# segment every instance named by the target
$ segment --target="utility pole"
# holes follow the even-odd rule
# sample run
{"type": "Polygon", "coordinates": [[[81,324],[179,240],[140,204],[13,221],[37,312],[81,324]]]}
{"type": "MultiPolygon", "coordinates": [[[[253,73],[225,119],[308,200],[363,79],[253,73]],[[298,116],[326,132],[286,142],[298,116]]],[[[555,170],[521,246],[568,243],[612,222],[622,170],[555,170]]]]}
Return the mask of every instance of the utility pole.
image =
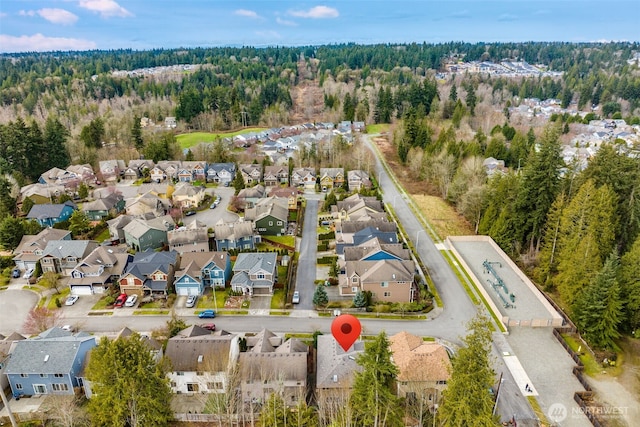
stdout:
{"type": "Polygon", "coordinates": [[[8,414],[12,427],[17,427],[18,425],[11,410],[9,406],[9,402],[7,400],[4,390],[0,388],[0,394],[2,402],[4,406],[7,410],[8,414]]]}

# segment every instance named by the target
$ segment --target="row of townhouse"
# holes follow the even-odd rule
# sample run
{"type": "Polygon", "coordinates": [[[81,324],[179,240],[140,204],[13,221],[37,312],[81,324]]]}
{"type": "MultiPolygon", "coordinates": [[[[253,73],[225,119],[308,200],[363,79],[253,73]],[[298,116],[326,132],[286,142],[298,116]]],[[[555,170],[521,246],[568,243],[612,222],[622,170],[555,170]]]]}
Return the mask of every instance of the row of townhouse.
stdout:
{"type": "MultiPolygon", "coordinates": [[[[339,408],[347,404],[356,373],[362,370],[356,358],[364,352],[364,342],[359,339],[345,352],[331,335],[318,335],[317,351],[311,353],[309,345],[296,338],[284,338],[265,329],[257,333],[236,334],[221,330],[213,332],[194,324],[168,340],[164,352],[162,345],[152,338],[143,337],[146,347],[156,361],[166,359],[171,367],[167,375],[171,392],[184,395],[223,394],[232,386],[243,401],[238,410],[245,413],[259,412],[263,404],[273,392],[280,393],[286,406],[293,407],[307,400],[310,391],[314,392],[316,402],[321,410],[328,404],[339,408]],[[315,377],[315,390],[310,390],[309,376],[315,377]],[[240,339],[246,343],[246,349],[241,350],[240,339]]],[[[2,368],[2,382],[8,383],[15,397],[47,395],[71,395],[83,391],[87,398],[93,398],[92,383],[86,376],[85,369],[92,350],[97,344],[96,338],[84,332],[74,333],[55,327],[30,339],[15,333],[7,337],[0,337],[0,360],[2,368]]],[[[445,347],[435,342],[426,342],[420,337],[402,331],[389,339],[393,362],[398,369],[395,385],[398,398],[421,399],[426,410],[435,410],[450,377],[451,363],[445,347]]],[[[128,340],[135,332],[125,327],[114,339],[128,340]]]]}
{"type": "Polygon", "coordinates": [[[307,190],[315,190],[318,184],[323,192],[331,191],[334,188],[344,187],[346,182],[350,191],[358,191],[362,188],[371,188],[372,184],[368,172],[361,170],[348,170],[346,176],[343,168],[320,168],[318,173],[314,168],[294,168],[289,177],[289,171],[287,166],[265,166],[263,171],[261,164],[241,164],[239,169],[244,181],[245,185],[254,185],[258,183],[263,183],[266,188],[281,186],[286,185],[307,190]]]}
{"type": "Polygon", "coordinates": [[[165,297],[172,289],[179,295],[202,295],[207,287],[220,288],[230,285],[233,290],[249,294],[271,294],[278,279],[277,270],[278,258],[276,253],[247,252],[239,254],[232,269],[230,255],[226,250],[216,251],[205,250],[180,253],[175,250],[158,252],[147,250],[132,255],[123,247],[103,246],[89,240],[72,240],[69,231],[46,228],[37,235],[25,235],[14,252],[14,264],[22,270],[35,269],[38,263],[43,272],[54,272],[68,277],[71,294],[80,295],[104,293],[111,287],[117,286],[121,293],[165,297]]]}
{"type": "Polygon", "coordinates": [[[144,176],[148,175],[151,181],[159,183],[168,180],[179,182],[205,181],[228,185],[233,181],[236,172],[235,163],[209,163],[202,161],[159,161],[156,165],[152,160],[140,159],[130,160],[126,166],[123,160],[108,160],[99,162],[100,172],[105,182],[114,182],[120,179],[134,180],[144,176]]]}

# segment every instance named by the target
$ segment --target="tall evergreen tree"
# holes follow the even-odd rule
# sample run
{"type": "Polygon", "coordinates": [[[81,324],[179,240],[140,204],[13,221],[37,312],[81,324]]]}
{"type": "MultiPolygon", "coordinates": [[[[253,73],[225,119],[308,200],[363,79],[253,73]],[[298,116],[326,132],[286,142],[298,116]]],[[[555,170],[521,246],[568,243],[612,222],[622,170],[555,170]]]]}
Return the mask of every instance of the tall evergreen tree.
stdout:
{"type": "Polygon", "coordinates": [[[617,253],[613,252],[607,259],[602,268],[576,302],[575,310],[577,326],[588,341],[599,348],[608,349],[615,349],[615,340],[620,337],[618,328],[623,319],[622,303],[617,278],[619,265],[617,253]]]}
{"type": "Polygon", "coordinates": [[[313,296],[313,304],[318,307],[325,307],[328,303],[328,296],[325,289],[323,285],[317,285],[313,296]]]}
{"type": "MultiPolygon", "coordinates": [[[[66,143],[68,135],[68,131],[57,118],[50,116],[47,119],[44,130],[44,140],[48,167],[66,168],[71,163],[70,155],[66,143]]],[[[43,172],[47,170],[48,169],[44,169],[43,172]]]]}
{"type": "Polygon", "coordinates": [[[619,282],[621,290],[621,298],[624,304],[625,320],[621,325],[630,332],[640,329],[640,235],[633,244],[628,252],[621,257],[620,267],[619,282]]]}
{"type": "Polygon", "coordinates": [[[137,333],[127,337],[111,341],[104,336],[92,351],[86,371],[87,378],[91,381],[94,394],[99,397],[89,401],[88,408],[92,425],[101,426],[159,427],[168,425],[174,417],[170,406],[171,392],[166,374],[166,367],[163,362],[157,362],[152,354],[148,345],[137,333]]]}
{"type": "Polygon", "coordinates": [[[402,426],[402,408],[399,401],[393,392],[393,384],[398,371],[391,359],[392,354],[389,346],[389,342],[384,330],[373,340],[366,343],[365,352],[359,355],[357,359],[358,365],[362,367],[361,371],[356,373],[352,392],[349,403],[351,408],[353,419],[353,425],[367,427],[402,426]]]}
{"type": "Polygon", "coordinates": [[[17,247],[25,233],[23,220],[12,216],[5,216],[0,222],[0,246],[6,250],[11,251],[17,247]]]}
{"type": "Polygon", "coordinates": [[[496,425],[492,415],[493,407],[493,399],[489,391],[495,380],[495,376],[491,366],[490,358],[492,338],[489,320],[485,317],[479,316],[470,321],[467,328],[470,333],[463,339],[464,345],[452,361],[452,369],[451,376],[443,393],[443,402],[438,411],[437,415],[442,424],[449,427],[492,427],[496,425]]]}
{"type": "Polygon", "coordinates": [[[133,124],[131,130],[131,143],[137,150],[141,150],[144,146],[144,140],[142,136],[141,119],[137,115],[133,117],[133,124]]]}
{"type": "Polygon", "coordinates": [[[559,177],[563,161],[561,157],[561,148],[557,131],[551,127],[547,127],[541,140],[539,151],[534,151],[532,157],[522,171],[522,180],[520,190],[518,194],[516,208],[521,235],[520,239],[522,243],[528,242],[530,250],[539,250],[540,241],[549,209],[556,198],[559,188],[559,177]]]}
{"type": "Polygon", "coordinates": [[[84,143],[86,147],[95,148],[101,148],[102,144],[105,134],[104,124],[101,118],[97,117],[88,124],[83,127],[80,134],[80,140],[84,143]]]}

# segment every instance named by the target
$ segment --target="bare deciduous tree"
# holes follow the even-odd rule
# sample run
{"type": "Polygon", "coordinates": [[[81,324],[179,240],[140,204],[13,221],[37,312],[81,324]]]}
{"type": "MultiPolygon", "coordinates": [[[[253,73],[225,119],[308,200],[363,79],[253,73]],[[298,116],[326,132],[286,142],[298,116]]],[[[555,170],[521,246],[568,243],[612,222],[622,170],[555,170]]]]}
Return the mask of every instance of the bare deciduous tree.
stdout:
{"type": "Polygon", "coordinates": [[[60,312],[56,310],[50,310],[45,307],[34,307],[29,312],[24,324],[24,331],[29,334],[38,334],[51,328],[57,324],[61,316],[60,312]]]}

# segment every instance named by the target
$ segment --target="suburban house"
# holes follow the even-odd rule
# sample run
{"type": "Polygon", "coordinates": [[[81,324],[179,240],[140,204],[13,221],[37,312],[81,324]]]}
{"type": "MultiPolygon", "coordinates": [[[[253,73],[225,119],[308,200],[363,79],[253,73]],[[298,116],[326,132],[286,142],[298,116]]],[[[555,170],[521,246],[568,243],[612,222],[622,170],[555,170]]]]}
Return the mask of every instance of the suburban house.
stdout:
{"type": "Polygon", "coordinates": [[[171,195],[174,207],[185,209],[194,208],[198,207],[204,199],[206,194],[204,187],[200,186],[196,187],[187,182],[179,182],[176,186],[171,195]]]}
{"type": "Polygon", "coordinates": [[[107,160],[99,162],[99,167],[100,173],[104,182],[116,182],[120,177],[123,172],[124,174],[125,165],[123,160],[107,160]]]}
{"type": "Polygon", "coordinates": [[[207,171],[207,182],[212,182],[217,183],[223,185],[231,185],[235,177],[236,167],[234,163],[213,163],[209,165],[207,171]]]}
{"type": "MultiPolygon", "coordinates": [[[[107,221],[107,225],[109,230],[110,236],[110,240],[113,242],[118,241],[118,243],[125,243],[124,227],[132,221],[135,217],[131,215],[125,215],[120,215],[112,219],[107,221]]],[[[151,214],[150,217],[154,217],[151,214]]]]}
{"type": "Polygon", "coordinates": [[[343,253],[345,261],[366,261],[389,260],[409,260],[412,258],[409,250],[404,248],[402,243],[384,243],[378,238],[373,238],[357,246],[351,246],[345,247],[343,253]]]}
{"type": "Polygon", "coordinates": [[[345,296],[355,296],[358,291],[371,291],[374,301],[391,302],[412,302],[417,294],[417,288],[414,278],[416,271],[415,263],[410,260],[378,260],[376,261],[345,261],[345,274],[340,274],[338,278],[340,295],[345,296]]]}
{"type": "Polygon", "coordinates": [[[255,183],[259,183],[262,179],[262,165],[258,164],[240,164],[239,167],[240,172],[242,175],[245,185],[252,185],[255,183]]]}
{"type": "Polygon", "coordinates": [[[358,192],[336,203],[336,205],[331,206],[331,211],[333,218],[337,221],[361,221],[375,219],[386,219],[386,213],[384,210],[382,202],[375,197],[363,197],[358,192]]]}
{"type": "Polygon", "coordinates": [[[124,227],[124,235],[127,246],[139,252],[149,249],[155,249],[160,248],[168,243],[167,232],[175,228],[175,223],[170,215],[163,216],[145,220],[136,217],[124,227]]]}
{"type": "Polygon", "coordinates": [[[190,253],[186,253],[181,256],[181,263],[182,269],[176,272],[175,288],[177,295],[202,295],[207,286],[224,289],[226,282],[230,280],[231,272],[231,262],[228,252],[220,251],[221,252],[190,253]]]}
{"type": "Polygon", "coordinates": [[[42,227],[53,227],[54,224],[67,220],[78,207],[71,201],[67,201],[61,204],[37,204],[32,207],[26,217],[28,219],[35,219],[42,227]]]}
{"type": "Polygon", "coordinates": [[[88,164],[70,165],[67,167],[67,171],[75,174],[79,178],[80,182],[84,183],[88,185],[92,185],[96,182],[96,178],[92,165],[88,164]]]}
{"type": "Polygon", "coordinates": [[[165,215],[167,208],[161,199],[157,196],[148,192],[134,198],[126,199],[126,206],[125,210],[128,215],[144,215],[148,213],[151,213],[156,216],[165,215]]]}
{"type": "Polygon", "coordinates": [[[244,209],[253,207],[259,200],[265,197],[266,193],[265,187],[260,184],[253,187],[245,188],[238,193],[237,198],[244,209]]]}
{"type": "Polygon", "coordinates": [[[142,176],[148,173],[144,171],[150,171],[155,166],[153,160],[143,159],[131,159],[128,164],[128,168],[136,170],[138,176],[142,176]]]}
{"type": "Polygon", "coordinates": [[[383,244],[394,244],[398,243],[397,232],[393,231],[384,231],[385,228],[366,227],[357,231],[354,233],[341,233],[341,238],[336,240],[336,253],[339,257],[343,254],[346,248],[356,246],[360,246],[373,239],[377,239],[383,244]]]}
{"type": "Polygon", "coordinates": [[[178,171],[177,177],[179,182],[205,181],[206,177],[206,163],[197,161],[183,161],[178,171]]]}
{"type": "Polygon", "coordinates": [[[27,338],[16,332],[14,332],[6,337],[0,334],[0,390],[4,391],[9,387],[9,383],[7,378],[5,374],[5,368],[11,354],[15,348],[15,346],[18,341],[24,340],[27,338]]]}
{"type": "Polygon", "coordinates": [[[292,187],[275,187],[270,190],[268,195],[269,197],[286,198],[287,200],[287,206],[289,211],[297,210],[300,191],[298,188],[292,187]]]}
{"type": "MultiPolygon", "coordinates": [[[[155,174],[155,182],[162,182],[165,178],[173,181],[177,180],[178,175],[181,165],[181,161],[166,160],[164,161],[159,161],[156,166],[158,168],[163,171],[162,175],[155,174]]],[[[154,177],[153,172],[151,176],[152,181],[154,181],[154,177]]]]}
{"type": "Polygon", "coordinates": [[[28,198],[35,204],[41,204],[52,203],[53,197],[58,197],[63,194],[66,194],[66,189],[61,185],[53,184],[55,185],[38,183],[34,183],[21,187],[20,192],[20,200],[24,201],[28,198]]]}
{"type": "Polygon", "coordinates": [[[347,175],[348,185],[349,191],[353,191],[357,192],[364,188],[365,189],[371,189],[372,185],[369,174],[362,170],[348,170],[347,175]]]}
{"type": "Polygon", "coordinates": [[[255,233],[253,227],[253,223],[248,221],[240,221],[242,222],[227,223],[219,222],[214,227],[214,238],[216,245],[216,249],[219,251],[238,250],[251,250],[255,249],[255,245],[261,241],[260,236],[255,233]]]}
{"type": "Polygon", "coordinates": [[[52,228],[45,228],[36,235],[24,235],[16,248],[13,252],[14,255],[13,260],[18,268],[22,270],[35,269],[38,262],[42,256],[47,245],[51,241],[71,241],[71,232],[52,228]]]}
{"type": "Polygon", "coordinates": [[[344,169],[342,168],[320,168],[320,187],[323,192],[328,192],[334,188],[338,188],[343,186],[345,180],[344,169]]]}
{"type": "Polygon", "coordinates": [[[239,349],[238,336],[224,331],[212,332],[194,324],[168,340],[165,355],[171,363],[171,370],[168,374],[171,389],[174,393],[183,394],[224,393],[229,387],[229,379],[227,375],[231,367],[236,364],[240,352],[239,349]]]}
{"type": "Polygon", "coordinates": [[[336,240],[340,240],[344,239],[349,242],[353,243],[353,234],[366,228],[370,228],[385,233],[397,233],[397,225],[393,222],[391,222],[386,219],[375,220],[353,221],[343,221],[336,223],[336,240]]]}
{"type": "Polygon", "coordinates": [[[166,117],[164,121],[164,124],[167,129],[173,129],[177,127],[177,121],[175,117],[171,116],[170,117],[166,117]]]}
{"type": "Polygon", "coordinates": [[[255,252],[251,253],[239,253],[233,268],[234,275],[231,280],[231,287],[233,291],[242,292],[249,295],[258,294],[272,294],[274,285],[277,280],[277,254],[274,252],[268,252],[262,253],[255,252]]]}
{"type": "Polygon", "coordinates": [[[240,375],[241,379],[240,385],[243,402],[260,403],[266,402],[270,395],[275,392],[281,396],[287,406],[294,406],[306,401],[307,389],[307,371],[309,352],[309,346],[296,338],[290,338],[285,341],[270,331],[264,329],[259,333],[253,336],[245,336],[248,350],[239,354],[240,375]]]}
{"type": "Polygon", "coordinates": [[[291,186],[300,188],[304,188],[306,190],[315,190],[316,184],[316,171],[312,168],[297,168],[292,171],[291,178],[291,186]]]}
{"type": "Polygon", "coordinates": [[[75,189],[81,183],[81,178],[75,173],[65,169],[54,167],[45,172],[38,178],[38,182],[42,184],[60,185],[68,189],[75,189]]]}
{"type": "Polygon", "coordinates": [[[259,200],[252,208],[245,209],[245,220],[249,221],[253,221],[255,230],[261,235],[281,236],[286,234],[288,223],[288,204],[282,199],[278,199],[274,197],[259,200]]]}
{"type": "Polygon", "coordinates": [[[288,166],[265,166],[264,170],[263,179],[264,184],[266,188],[272,187],[276,187],[282,184],[289,184],[289,179],[288,166]]]}
{"type": "Polygon", "coordinates": [[[82,210],[90,220],[99,221],[104,219],[110,215],[115,216],[122,212],[125,207],[125,202],[123,196],[118,193],[111,193],[104,197],[82,204],[82,210]]]}
{"type": "Polygon", "coordinates": [[[421,338],[403,331],[394,335],[389,338],[393,362],[399,370],[396,381],[397,391],[397,396],[415,401],[422,402],[433,410],[440,400],[443,392],[451,375],[451,362],[446,348],[437,342],[425,341],[421,338]]]}
{"type": "Polygon", "coordinates": [[[505,166],[505,160],[498,160],[492,157],[488,157],[483,162],[483,166],[488,177],[491,177],[495,175],[504,175],[507,170],[505,166]]]}
{"type": "Polygon", "coordinates": [[[158,183],[162,182],[167,179],[167,176],[164,170],[157,165],[151,169],[150,174],[150,180],[153,182],[158,183]]]}
{"type": "Polygon", "coordinates": [[[175,269],[179,267],[179,255],[176,251],[164,252],[158,252],[147,251],[135,253],[133,260],[128,265],[125,272],[119,280],[120,292],[129,295],[136,294],[140,296],[148,295],[166,297],[173,282],[175,269]]]}
{"type": "Polygon", "coordinates": [[[356,361],[358,356],[364,352],[365,347],[363,341],[359,339],[345,352],[331,334],[317,336],[316,385],[315,395],[320,414],[334,414],[338,412],[348,404],[356,372],[361,371],[361,367],[356,361]]]}
{"type": "Polygon", "coordinates": [[[64,276],[69,276],[72,270],[79,264],[81,260],[88,256],[93,250],[99,246],[97,242],[89,240],[60,240],[58,241],[49,241],[43,252],[40,262],[43,273],[50,272],[58,273],[64,276]]]}
{"type": "Polygon", "coordinates": [[[116,283],[125,270],[127,265],[133,258],[124,248],[98,246],[87,256],[71,271],[69,283],[70,293],[74,295],[83,295],[102,294],[106,292],[112,284],[116,283]]]}
{"type": "Polygon", "coordinates": [[[209,252],[209,235],[207,226],[204,224],[194,219],[189,223],[176,229],[167,231],[167,239],[169,247],[169,250],[174,250],[181,254],[189,252],[209,252]]]}
{"type": "Polygon", "coordinates": [[[50,394],[57,395],[73,395],[76,388],[82,386],[78,380],[88,351],[96,346],[96,338],[85,333],[73,334],[55,326],[33,338],[17,341],[8,361],[5,370],[12,392],[14,396],[29,396],[50,394]]]}

